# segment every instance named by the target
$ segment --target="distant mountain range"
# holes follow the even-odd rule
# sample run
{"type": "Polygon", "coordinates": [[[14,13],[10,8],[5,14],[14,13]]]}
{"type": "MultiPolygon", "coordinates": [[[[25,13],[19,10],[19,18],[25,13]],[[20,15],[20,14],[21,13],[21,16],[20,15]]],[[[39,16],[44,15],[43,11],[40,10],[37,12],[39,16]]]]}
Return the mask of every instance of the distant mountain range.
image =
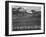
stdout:
{"type": "Polygon", "coordinates": [[[19,8],[18,9],[12,8],[12,11],[13,15],[20,16],[30,15],[35,16],[39,16],[40,15],[41,17],[41,11],[31,10],[32,13],[27,12],[25,9],[19,8]],[[21,11],[21,9],[22,9],[22,10],[21,11]]]}

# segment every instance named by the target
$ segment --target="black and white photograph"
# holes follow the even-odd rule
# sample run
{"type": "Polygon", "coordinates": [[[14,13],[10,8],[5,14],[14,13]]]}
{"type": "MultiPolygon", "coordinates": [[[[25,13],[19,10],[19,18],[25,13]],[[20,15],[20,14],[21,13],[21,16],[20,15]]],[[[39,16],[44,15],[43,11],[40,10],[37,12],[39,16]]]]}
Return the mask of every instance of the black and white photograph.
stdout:
{"type": "Polygon", "coordinates": [[[41,7],[31,6],[13,6],[12,11],[12,29],[13,31],[22,30],[40,30],[41,28],[41,7]]]}
{"type": "Polygon", "coordinates": [[[44,33],[44,3],[39,3],[27,2],[23,3],[25,2],[6,2],[7,7],[6,5],[6,7],[7,11],[5,12],[9,13],[5,16],[7,16],[7,22],[6,20],[7,24],[6,26],[8,27],[6,29],[8,30],[5,32],[8,32],[8,34],[6,33],[8,35],[13,35],[26,34],[35,34],[39,33],[37,34],[44,33]]]}

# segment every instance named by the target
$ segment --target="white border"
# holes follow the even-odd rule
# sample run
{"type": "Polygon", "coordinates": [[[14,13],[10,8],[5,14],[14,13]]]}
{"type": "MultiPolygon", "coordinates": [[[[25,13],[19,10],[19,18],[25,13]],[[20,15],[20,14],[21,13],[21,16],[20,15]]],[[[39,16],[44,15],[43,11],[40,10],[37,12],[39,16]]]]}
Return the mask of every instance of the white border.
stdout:
{"type": "Polygon", "coordinates": [[[14,34],[21,34],[32,33],[41,33],[45,30],[43,28],[44,26],[44,22],[43,24],[44,19],[43,21],[44,18],[43,13],[43,5],[37,4],[31,4],[19,3],[9,3],[9,35],[14,34]],[[35,30],[31,31],[33,30],[25,31],[12,31],[12,5],[23,6],[38,6],[39,7],[40,5],[41,9],[41,16],[42,14],[41,19],[41,30],[35,30]]]}

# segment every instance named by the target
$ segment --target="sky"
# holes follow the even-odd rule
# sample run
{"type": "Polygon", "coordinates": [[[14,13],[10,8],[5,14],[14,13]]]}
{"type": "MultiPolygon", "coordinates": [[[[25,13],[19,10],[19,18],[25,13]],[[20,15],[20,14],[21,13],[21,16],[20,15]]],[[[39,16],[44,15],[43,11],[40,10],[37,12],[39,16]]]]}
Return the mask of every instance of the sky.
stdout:
{"type": "Polygon", "coordinates": [[[17,5],[13,6],[13,8],[16,8],[21,7],[27,10],[32,10],[41,11],[41,7],[33,6],[15,6],[17,5]]]}

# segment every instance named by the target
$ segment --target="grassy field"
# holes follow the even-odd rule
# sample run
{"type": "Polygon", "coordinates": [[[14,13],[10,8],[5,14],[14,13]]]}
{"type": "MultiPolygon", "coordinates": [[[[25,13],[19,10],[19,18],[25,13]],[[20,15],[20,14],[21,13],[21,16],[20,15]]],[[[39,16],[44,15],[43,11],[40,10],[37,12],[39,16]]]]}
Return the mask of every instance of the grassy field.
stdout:
{"type": "Polygon", "coordinates": [[[25,16],[19,17],[15,16],[17,17],[13,16],[13,28],[14,32],[16,30],[29,30],[27,29],[34,30],[39,30],[40,29],[41,21],[41,16],[37,15],[38,16],[32,15],[32,16],[29,14],[28,14],[25,16]],[[27,17],[27,15],[28,15],[28,16],[27,17]]]}

